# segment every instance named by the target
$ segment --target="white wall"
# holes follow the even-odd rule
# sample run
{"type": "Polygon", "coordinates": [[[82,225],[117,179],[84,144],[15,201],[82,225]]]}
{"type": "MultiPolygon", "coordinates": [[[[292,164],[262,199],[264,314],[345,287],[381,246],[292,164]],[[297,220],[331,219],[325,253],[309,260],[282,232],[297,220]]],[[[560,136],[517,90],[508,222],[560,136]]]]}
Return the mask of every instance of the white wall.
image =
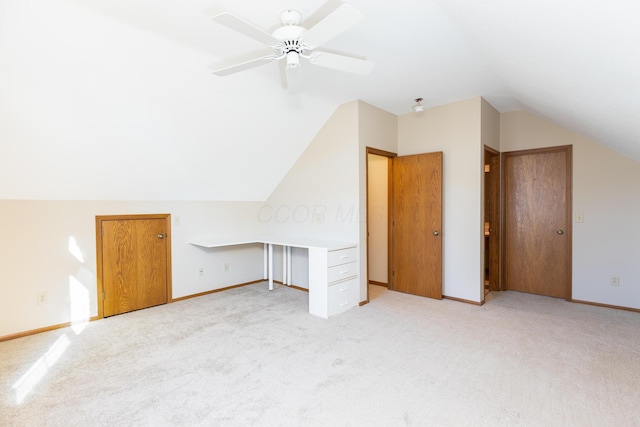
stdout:
{"type": "MultiPolygon", "coordinates": [[[[269,233],[275,233],[280,235],[305,236],[332,240],[358,242],[358,168],[358,129],[357,125],[358,103],[354,101],[340,106],[320,130],[298,160],[259,210],[259,220],[269,233]]],[[[308,276],[299,273],[307,268],[307,253],[303,249],[293,253],[293,285],[308,288],[308,276]]],[[[281,277],[281,253],[278,249],[275,255],[275,278],[281,277]]]]}
{"type": "Polygon", "coordinates": [[[475,302],[479,302],[483,299],[481,265],[482,255],[481,247],[482,219],[482,180],[481,171],[483,148],[481,142],[481,98],[478,97],[448,105],[427,109],[421,114],[412,113],[398,117],[398,155],[407,155],[443,151],[443,294],[447,296],[475,302]]]}
{"type": "Polygon", "coordinates": [[[481,99],[481,142],[483,146],[485,145],[498,151],[500,151],[500,113],[488,102],[484,99],[481,99]]]}
{"type": "Polygon", "coordinates": [[[360,272],[361,283],[360,292],[360,301],[366,301],[368,297],[367,292],[368,287],[366,282],[367,272],[366,258],[367,248],[366,223],[367,212],[366,191],[366,146],[394,153],[398,152],[398,121],[397,116],[366,103],[359,101],[358,108],[359,154],[358,158],[359,176],[359,218],[364,219],[359,222],[359,230],[360,272]]]}
{"type": "Polygon", "coordinates": [[[357,130],[357,102],[352,102],[339,107],[321,129],[298,160],[262,206],[260,211],[259,220],[266,228],[268,232],[296,236],[302,235],[312,237],[348,241],[357,241],[358,205],[358,171],[356,167],[358,161],[357,130]]]}
{"type": "Polygon", "coordinates": [[[640,163],[617,153],[587,138],[559,127],[546,120],[524,111],[515,111],[501,115],[501,147],[503,152],[534,148],[567,145],[573,145],[573,275],[572,298],[578,300],[640,309],[640,223],[637,219],[640,208],[640,163]],[[620,276],[620,286],[610,286],[610,276],[620,276]],[[575,223],[575,213],[584,213],[584,223],[575,223]]]}
{"type": "Polygon", "coordinates": [[[261,226],[255,218],[261,203],[249,202],[123,202],[101,201],[44,201],[0,200],[1,219],[0,226],[0,336],[36,329],[72,321],[72,312],[79,309],[85,317],[97,316],[95,215],[157,213],[172,213],[172,282],[173,298],[194,294],[262,278],[262,245],[220,249],[204,249],[188,244],[189,239],[210,236],[235,234],[239,228],[248,233],[261,231],[261,226]],[[48,304],[38,305],[36,298],[40,292],[47,292],[48,304]],[[205,276],[198,276],[198,267],[204,267],[205,276]],[[224,263],[229,263],[229,272],[224,272],[224,263]],[[77,294],[84,295],[79,301],[77,294]]]}
{"type": "Polygon", "coordinates": [[[250,71],[251,79],[238,75],[221,78],[211,74],[212,65],[220,60],[257,48],[248,38],[247,50],[241,48],[244,37],[229,43],[219,42],[227,36],[223,26],[216,26],[203,11],[212,3],[182,2],[173,9],[185,19],[194,19],[194,32],[206,30],[208,36],[195,45],[180,43],[187,34],[174,34],[168,21],[149,31],[153,18],[134,27],[106,13],[91,11],[100,2],[57,0],[1,0],[0,8],[0,199],[64,200],[123,200],[246,201],[265,200],[333,111],[337,101],[304,93],[294,96],[283,90],[277,64],[250,71]]]}

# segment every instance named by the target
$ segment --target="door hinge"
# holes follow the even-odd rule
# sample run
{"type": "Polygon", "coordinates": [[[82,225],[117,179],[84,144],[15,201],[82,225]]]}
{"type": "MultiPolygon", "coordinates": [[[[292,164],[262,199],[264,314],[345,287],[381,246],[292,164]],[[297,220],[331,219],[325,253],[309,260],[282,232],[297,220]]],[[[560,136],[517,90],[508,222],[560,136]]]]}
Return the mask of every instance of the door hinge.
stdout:
{"type": "Polygon", "coordinates": [[[102,295],[102,299],[105,300],[105,293],[103,290],[102,295]]]}

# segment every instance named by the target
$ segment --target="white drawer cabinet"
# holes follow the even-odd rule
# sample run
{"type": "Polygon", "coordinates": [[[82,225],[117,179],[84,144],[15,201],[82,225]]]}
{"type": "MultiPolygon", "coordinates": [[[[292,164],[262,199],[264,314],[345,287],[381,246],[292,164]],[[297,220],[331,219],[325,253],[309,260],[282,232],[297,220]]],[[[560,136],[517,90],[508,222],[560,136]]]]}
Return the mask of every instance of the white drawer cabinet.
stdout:
{"type": "Polygon", "coordinates": [[[343,312],[355,306],[357,302],[357,290],[358,282],[356,277],[348,280],[330,284],[328,288],[328,306],[327,313],[329,317],[343,312]]]}
{"type": "Polygon", "coordinates": [[[358,297],[358,279],[357,246],[350,247],[327,249],[329,248],[309,248],[309,313],[326,318],[343,312],[357,305],[358,297]]]}
{"type": "Polygon", "coordinates": [[[338,281],[348,279],[357,276],[357,262],[352,262],[350,263],[329,267],[328,268],[328,282],[332,283],[338,281]]]}
{"type": "Polygon", "coordinates": [[[347,263],[356,262],[357,260],[357,248],[353,247],[349,248],[328,251],[327,258],[328,256],[328,263],[329,267],[335,266],[347,263]]]}

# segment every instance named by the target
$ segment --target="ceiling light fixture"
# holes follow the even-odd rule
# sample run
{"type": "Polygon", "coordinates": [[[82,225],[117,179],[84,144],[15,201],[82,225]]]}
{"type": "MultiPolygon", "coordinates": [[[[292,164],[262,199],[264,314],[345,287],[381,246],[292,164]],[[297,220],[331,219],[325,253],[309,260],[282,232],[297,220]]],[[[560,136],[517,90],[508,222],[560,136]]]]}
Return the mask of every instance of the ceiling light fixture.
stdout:
{"type": "Polygon", "coordinates": [[[298,52],[293,50],[286,53],[286,67],[289,68],[298,68],[300,65],[300,56],[298,52]]]}
{"type": "Polygon", "coordinates": [[[416,105],[413,106],[414,112],[419,113],[423,112],[424,111],[424,107],[422,104],[423,98],[417,98],[415,99],[416,105]]]}

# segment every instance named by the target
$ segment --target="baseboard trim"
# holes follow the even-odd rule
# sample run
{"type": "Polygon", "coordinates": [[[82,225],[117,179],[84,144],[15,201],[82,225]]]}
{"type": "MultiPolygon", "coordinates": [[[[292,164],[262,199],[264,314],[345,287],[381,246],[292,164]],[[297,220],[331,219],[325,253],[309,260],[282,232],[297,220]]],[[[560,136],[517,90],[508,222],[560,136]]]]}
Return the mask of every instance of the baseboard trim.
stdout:
{"type": "Polygon", "coordinates": [[[230,286],[212,290],[195,294],[193,294],[177,298],[173,298],[171,302],[176,302],[207,295],[224,291],[232,289],[246,286],[258,283],[265,282],[264,279],[257,280],[243,283],[230,286]]]}
{"type": "Polygon", "coordinates": [[[377,281],[370,280],[369,279],[368,284],[373,285],[382,286],[388,288],[388,283],[379,282],[377,281]]]}
{"type": "MultiPolygon", "coordinates": [[[[306,288],[301,287],[294,285],[288,285],[283,283],[282,281],[274,280],[273,283],[276,284],[284,286],[301,291],[305,292],[309,292],[310,291],[306,288]]],[[[264,279],[263,281],[265,281],[264,279]]]]}
{"type": "Polygon", "coordinates": [[[364,300],[364,301],[359,302],[359,306],[362,306],[368,304],[369,302],[368,300],[364,300]]]}
{"type": "Polygon", "coordinates": [[[279,281],[275,281],[273,282],[283,286],[305,292],[309,293],[308,292],[310,291],[306,288],[301,287],[294,285],[285,285],[283,282],[279,281]]]}
{"type": "Polygon", "coordinates": [[[443,295],[443,299],[446,299],[458,302],[460,302],[468,304],[480,306],[484,305],[484,300],[480,302],[453,297],[443,295]]]}
{"type": "Polygon", "coordinates": [[[640,313],[640,309],[633,308],[629,307],[619,306],[612,305],[599,303],[580,300],[572,299],[571,298],[570,302],[588,305],[606,308],[615,309],[633,312],[638,313],[640,313]]]}
{"type": "MultiPolygon", "coordinates": [[[[65,323],[53,325],[41,328],[20,332],[4,336],[0,336],[0,342],[7,341],[28,336],[50,331],[64,328],[72,326],[72,322],[65,322],[65,323]]],[[[92,321],[99,320],[99,316],[96,316],[89,318],[90,323],[92,321]]]]}

